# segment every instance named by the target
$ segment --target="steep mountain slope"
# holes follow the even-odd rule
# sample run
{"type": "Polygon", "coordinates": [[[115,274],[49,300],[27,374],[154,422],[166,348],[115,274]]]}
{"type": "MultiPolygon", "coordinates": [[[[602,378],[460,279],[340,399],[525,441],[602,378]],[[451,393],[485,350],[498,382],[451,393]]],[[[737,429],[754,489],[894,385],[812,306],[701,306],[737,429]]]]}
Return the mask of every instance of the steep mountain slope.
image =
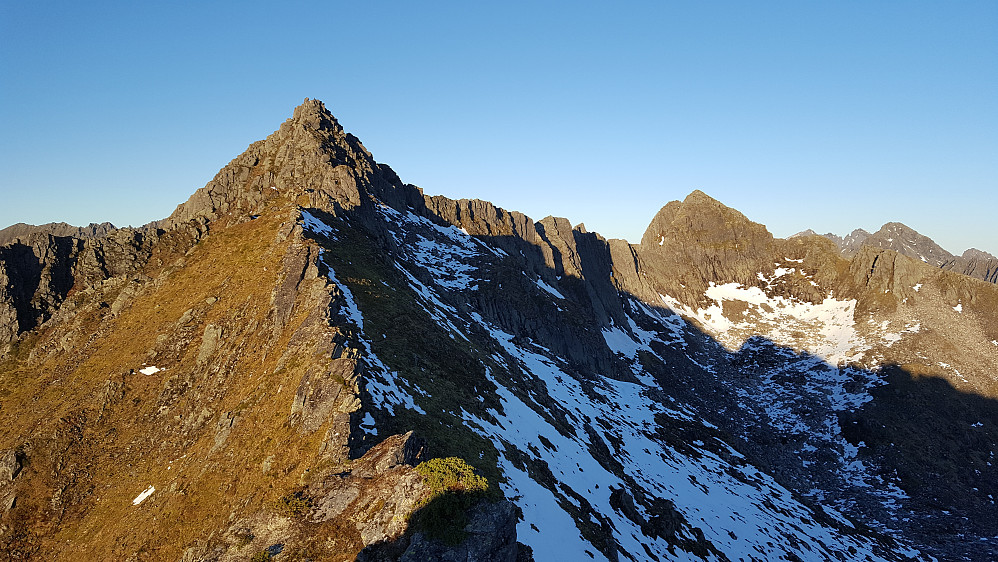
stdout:
{"type": "MultiPolygon", "coordinates": [[[[3,505],[2,549],[9,557],[51,560],[108,559],[229,560],[282,552],[284,557],[342,559],[432,549],[436,519],[468,516],[469,529],[436,533],[465,540],[447,547],[453,552],[478,550],[484,558],[514,560],[517,555],[512,506],[479,487],[461,492],[465,478],[453,463],[440,468],[412,468],[427,457],[426,447],[413,437],[369,441],[361,423],[361,359],[354,332],[344,320],[344,293],[328,280],[318,247],[305,236],[296,200],[307,201],[310,186],[282,186],[280,173],[269,176],[236,160],[157,229],[149,228],[127,248],[139,256],[123,274],[100,269],[94,282],[83,253],[58,256],[26,271],[53,271],[64,300],[51,317],[16,339],[0,365],[0,407],[7,417],[0,445],[12,470],[0,489],[3,505]],[[407,526],[410,517],[426,525],[407,526]],[[446,477],[438,489],[435,476],[446,477]]],[[[334,121],[310,122],[317,114],[300,112],[255,150],[264,156],[300,151],[303,135],[332,144],[344,160],[360,145],[341,134],[334,121]]],[[[334,178],[332,186],[347,184],[366,170],[352,162],[349,170],[334,178]]],[[[336,170],[329,149],[311,164],[336,170]]],[[[115,231],[88,248],[104,249],[125,231],[115,231]]],[[[24,272],[29,260],[3,263],[7,271],[24,272]]],[[[330,198],[325,207],[334,210],[347,200],[330,198]]],[[[287,174],[300,173],[295,162],[280,169],[287,174]]],[[[77,249],[79,240],[54,238],[77,249]]]]}
{"type": "Polygon", "coordinates": [[[974,248],[970,248],[962,255],[949,260],[941,266],[944,269],[958,272],[993,283],[998,283],[998,257],[983,251],[974,248]]]}
{"type": "Polygon", "coordinates": [[[317,101],[307,100],[276,133],[252,145],[168,218],[133,232],[126,267],[91,269],[85,256],[103,254],[106,243],[51,237],[72,251],[43,253],[15,244],[1,248],[24,259],[3,259],[9,348],[0,364],[0,412],[18,412],[0,438],[4,506],[0,538],[14,556],[73,560],[85,552],[113,558],[219,560],[271,555],[293,559],[527,559],[670,560],[826,560],[989,559],[996,530],[994,451],[998,430],[993,373],[998,372],[998,293],[995,286],[918,262],[890,250],[865,247],[850,261],[823,237],[777,240],[761,226],[698,191],[663,207],[638,245],[603,238],[553,216],[540,221],[478,201],[425,196],[374,159],[317,101]],[[478,473],[423,463],[431,455],[464,458],[478,473]]]}

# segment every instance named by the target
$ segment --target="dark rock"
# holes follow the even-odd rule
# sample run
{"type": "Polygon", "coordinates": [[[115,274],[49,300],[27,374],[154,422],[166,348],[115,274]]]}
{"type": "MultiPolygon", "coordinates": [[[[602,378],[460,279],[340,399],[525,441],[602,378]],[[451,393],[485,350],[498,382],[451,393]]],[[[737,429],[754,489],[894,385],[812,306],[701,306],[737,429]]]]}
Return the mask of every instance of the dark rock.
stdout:
{"type": "Polygon", "coordinates": [[[346,415],[359,409],[360,405],[358,397],[359,390],[357,386],[357,362],[352,359],[341,358],[330,361],[328,370],[323,371],[310,370],[304,374],[295,395],[290,414],[290,424],[303,433],[314,432],[329,419],[337,414],[346,415]]]}
{"type": "Polygon", "coordinates": [[[399,558],[399,562],[421,562],[430,560],[452,562],[516,562],[518,558],[518,545],[515,531],[516,523],[515,508],[509,501],[492,502],[483,501],[470,510],[468,516],[469,520],[464,529],[468,537],[456,546],[445,545],[426,536],[420,532],[415,532],[408,546],[399,558]]]}

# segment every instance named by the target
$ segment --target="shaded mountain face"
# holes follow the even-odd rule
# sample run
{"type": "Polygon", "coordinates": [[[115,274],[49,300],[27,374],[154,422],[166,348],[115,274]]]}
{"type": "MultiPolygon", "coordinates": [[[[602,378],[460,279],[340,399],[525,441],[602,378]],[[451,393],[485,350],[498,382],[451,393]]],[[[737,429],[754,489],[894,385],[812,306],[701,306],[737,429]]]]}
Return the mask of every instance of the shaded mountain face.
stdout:
{"type": "MultiPolygon", "coordinates": [[[[954,256],[927,237],[901,223],[891,221],[880,228],[876,233],[871,234],[861,229],[854,230],[851,234],[843,238],[830,233],[821,235],[833,241],[838,247],[843,255],[849,257],[853,256],[865,245],[894,250],[901,254],[941,268],[949,271],[953,271],[993,283],[998,283],[998,258],[988,253],[973,248],[969,249],[961,256],[954,256]]],[[[811,229],[795,234],[790,238],[818,235],[811,229]]]]}
{"type": "Polygon", "coordinates": [[[231,560],[252,558],[398,560],[686,560],[885,560],[994,558],[996,472],[998,339],[998,290],[992,285],[868,244],[849,259],[822,236],[776,240],[765,228],[699,191],[664,206],[639,244],[608,240],[554,216],[537,221],[482,201],[425,196],[368,153],[318,101],[307,100],[277,132],[251,146],[164,221],[87,240],[50,234],[37,243],[2,246],[0,408],[9,421],[0,434],[0,540],[6,553],[29,559],[231,560]]]}

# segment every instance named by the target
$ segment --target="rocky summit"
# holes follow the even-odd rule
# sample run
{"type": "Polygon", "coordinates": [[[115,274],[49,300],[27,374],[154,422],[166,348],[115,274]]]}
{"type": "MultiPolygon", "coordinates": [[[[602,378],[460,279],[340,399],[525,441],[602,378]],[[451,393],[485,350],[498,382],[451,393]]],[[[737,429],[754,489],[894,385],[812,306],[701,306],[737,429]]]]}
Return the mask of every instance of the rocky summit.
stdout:
{"type": "Polygon", "coordinates": [[[168,217],[139,228],[17,225],[0,240],[0,547],[9,560],[367,560],[536,561],[586,560],[998,560],[998,313],[998,293],[986,254],[967,253],[964,266],[898,223],[844,240],[812,235],[777,239],[764,227],[698,190],[661,208],[638,244],[605,238],[561,217],[531,218],[484,201],[428,196],[379,162],[317,100],[306,100],[274,134],[252,144],[168,217]]]}

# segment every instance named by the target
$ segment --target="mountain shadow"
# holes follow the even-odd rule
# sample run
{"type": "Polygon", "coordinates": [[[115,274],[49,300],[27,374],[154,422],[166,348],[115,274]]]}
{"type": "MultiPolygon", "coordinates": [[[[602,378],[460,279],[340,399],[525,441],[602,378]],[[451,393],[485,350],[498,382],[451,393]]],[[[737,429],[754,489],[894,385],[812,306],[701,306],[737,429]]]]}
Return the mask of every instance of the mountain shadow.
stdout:
{"type": "MultiPolygon", "coordinates": [[[[868,525],[866,532],[902,537],[945,559],[964,552],[971,560],[995,556],[989,542],[976,539],[995,535],[995,468],[988,464],[996,438],[997,401],[957,390],[943,380],[916,376],[900,366],[887,365],[874,369],[835,365],[756,335],[736,352],[727,350],[711,336],[667,308],[648,304],[631,293],[612,288],[609,250],[601,238],[573,229],[569,238],[553,236],[552,220],[546,219],[536,232],[551,251],[532,241],[530,231],[473,237],[501,253],[476,263],[478,274],[475,289],[437,293],[458,316],[473,312],[528,346],[532,341],[565,360],[567,369],[597,402],[600,377],[633,382],[635,364],[654,377],[658,387],[649,390],[662,405],[674,400],[687,405],[713,427],[656,415],[658,440],[681,451],[698,456],[697,443],[716,437],[730,444],[808,503],[833,506],[868,525]],[[610,329],[657,332],[660,336],[631,360],[609,348],[601,331],[610,329]],[[661,319],[683,331],[682,338],[666,337],[661,319]],[[848,395],[849,404],[836,403],[838,393],[848,395]]],[[[488,418],[490,409],[502,412],[502,404],[491,395],[498,386],[488,374],[502,372],[512,378],[499,382],[565,435],[587,435],[592,457],[627,482],[628,478],[615,459],[623,447],[605,428],[573,424],[571,414],[546,397],[548,388],[529,373],[498,364],[486,354],[464,351],[444,329],[434,340],[419,307],[394,312],[395,326],[366,315],[389,295],[378,284],[396,285],[391,269],[399,268],[428,288],[441,280],[424,268],[405,265],[401,256],[413,241],[383,232],[380,221],[359,211],[346,217],[324,216],[330,223],[345,219],[354,227],[336,232],[337,242],[326,245],[333,268],[363,304],[366,330],[388,335],[372,342],[372,350],[404,380],[428,393],[439,410],[469,408],[476,416],[488,418]],[[371,232],[360,242],[347,231],[359,226],[371,232]],[[396,329],[402,319],[420,329],[396,329]],[[440,357],[463,357],[450,367],[440,357]]],[[[486,460],[507,456],[550,491],[576,520],[583,535],[609,559],[626,557],[604,518],[547,468],[553,450],[545,445],[525,451],[509,443],[481,444],[460,422],[427,410],[429,417],[404,415],[407,424],[449,426],[426,428],[446,443],[465,443],[452,450],[472,458],[481,452],[486,460]]],[[[655,501],[683,501],[646,494],[635,481],[613,510],[639,520],[655,501]],[[627,510],[628,501],[643,507],[627,510]]],[[[486,336],[470,324],[467,334],[472,347],[491,349],[486,336]]],[[[378,424],[391,428],[397,421],[375,413],[378,424]]],[[[497,223],[513,231],[517,225],[498,213],[497,223]]],[[[453,224],[429,212],[440,226],[453,224]]],[[[701,547],[705,555],[714,548],[708,543],[701,547]]]]}
{"type": "MultiPolygon", "coordinates": [[[[18,552],[77,559],[90,550],[111,558],[230,560],[245,549],[286,545],[276,556],[294,558],[300,533],[329,553],[354,552],[395,532],[402,521],[385,504],[414,498],[389,490],[380,498],[357,467],[365,456],[413,429],[426,436],[439,457],[461,457],[521,507],[504,518],[541,560],[602,558],[615,561],[686,557],[718,559],[923,559],[909,544],[944,559],[994,559],[995,401],[962,392],[905,364],[868,369],[818,358],[757,335],[733,351],[662,303],[701,304],[716,283],[735,282],[818,304],[830,288],[855,303],[850,323],[880,304],[898,308],[904,299],[936,298],[942,327],[960,333],[970,313],[998,308],[998,294],[944,271],[923,286],[924,268],[890,250],[865,249],[851,262],[836,254],[831,240],[784,242],[699,191],[663,207],[645,236],[656,261],[640,246],[603,238],[561,218],[532,219],[482,201],[426,197],[373,158],[318,102],[307,100],[275,134],[252,145],[165,220],[85,241],[74,262],[38,259],[49,241],[10,258],[30,261],[3,273],[23,287],[0,312],[17,347],[0,378],[4,412],[16,408],[0,452],[0,505],[18,526],[18,552]],[[322,498],[324,524],[280,527],[267,503],[303,486],[322,498]],[[381,535],[363,527],[374,519],[386,524],[381,535]],[[360,517],[330,515],[344,508],[364,510],[360,517]],[[807,266],[810,277],[787,272],[807,266]]],[[[372,546],[370,555],[398,556],[422,541],[415,527],[406,537],[372,546]]],[[[476,506],[443,521],[473,535],[476,506]]],[[[942,346],[925,351],[934,363],[950,352],[942,346]]],[[[745,312],[722,304],[726,319],[745,312]]]]}

